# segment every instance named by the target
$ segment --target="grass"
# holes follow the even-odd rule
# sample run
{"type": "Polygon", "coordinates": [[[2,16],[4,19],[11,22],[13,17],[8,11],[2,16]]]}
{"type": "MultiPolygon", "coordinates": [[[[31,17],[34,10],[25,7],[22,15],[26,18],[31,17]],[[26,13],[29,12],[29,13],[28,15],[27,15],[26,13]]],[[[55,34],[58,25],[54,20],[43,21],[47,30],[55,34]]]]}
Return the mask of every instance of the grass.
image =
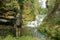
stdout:
{"type": "Polygon", "coordinates": [[[4,38],[0,38],[0,40],[42,40],[39,38],[35,38],[28,36],[24,36],[17,38],[10,35],[8,35],[8,36],[4,38]]]}

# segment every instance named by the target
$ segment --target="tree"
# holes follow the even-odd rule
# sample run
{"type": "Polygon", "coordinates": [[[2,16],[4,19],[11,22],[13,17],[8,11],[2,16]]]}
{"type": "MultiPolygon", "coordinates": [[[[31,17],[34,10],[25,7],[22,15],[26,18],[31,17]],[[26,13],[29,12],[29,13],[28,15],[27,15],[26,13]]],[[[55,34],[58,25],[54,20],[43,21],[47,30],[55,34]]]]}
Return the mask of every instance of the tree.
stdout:
{"type": "Polygon", "coordinates": [[[28,21],[30,21],[34,20],[36,14],[38,14],[38,0],[0,0],[1,5],[0,6],[0,15],[1,13],[3,17],[1,18],[6,18],[4,19],[3,19],[4,21],[7,17],[7,19],[10,19],[6,21],[13,23],[13,25],[16,30],[16,36],[19,37],[17,36],[22,35],[22,26],[26,24],[27,24],[28,21]],[[13,18],[13,22],[12,20],[13,18]]]}
{"type": "MultiPolygon", "coordinates": [[[[47,37],[51,38],[51,40],[55,39],[53,40],[59,40],[60,38],[60,33],[59,35],[60,31],[59,32],[60,28],[60,22],[59,24],[60,20],[60,11],[59,13],[60,9],[59,11],[60,6],[58,5],[60,5],[60,1],[58,0],[47,0],[47,4],[48,8],[46,9],[48,9],[48,13],[44,20],[43,21],[43,22],[38,29],[41,33],[45,34],[47,37]]],[[[48,39],[47,38],[47,40],[48,40],[48,39]]]]}
{"type": "MultiPolygon", "coordinates": [[[[26,25],[29,21],[31,21],[35,19],[35,15],[38,14],[38,0],[24,0],[22,1],[22,4],[21,4],[21,1],[20,1],[20,7],[23,7],[23,8],[21,8],[21,12],[23,17],[23,26],[26,25]],[[21,6],[21,5],[23,5],[21,6]]],[[[21,33],[22,33],[22,32],[21,33]]],[[[23,34],[22,35],[23,35],[23,34]]]]}
{"type": "Polygon", "coordinates": [[[2,16],[0,17],[5,18],[3,20],[6,20],[7,19],[7,23],[9,23],[10,22],[12,23],[15,29],[16,29],[16,36],[18,36],[19,35],[19,31],[18,31],[19,29],[18,28],[19,25],[21,27],[22,24],[22,14],[20,13],[20,5],[19,5],[18,0],[1,0],[2,5],[1,5],[0,11],[3,11],[1,12],[2,16]],[[8,20],[8,19],[10,19],[8,20]],[[14,20],[16,20],[14,21],[14,20]],[[13,19],[13,20],[12,19],[13,19]],[[10,21],[9,20],[10,20],[10,21]],[[9,21],[9,22],[8,21],[9,21]],[[12,22],[11,22],[12,21],[12,22]]]}

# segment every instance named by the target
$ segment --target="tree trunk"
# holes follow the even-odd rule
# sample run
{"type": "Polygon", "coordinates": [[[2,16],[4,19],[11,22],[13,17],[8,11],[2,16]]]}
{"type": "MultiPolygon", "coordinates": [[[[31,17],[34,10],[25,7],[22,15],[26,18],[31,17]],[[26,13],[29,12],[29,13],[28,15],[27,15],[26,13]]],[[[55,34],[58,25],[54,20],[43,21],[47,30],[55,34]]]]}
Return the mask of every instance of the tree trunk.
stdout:
{"type": "Polygon", "coordinates": [[[18,37],[22,35],[22,22],[23,24],[22,19],[22,15],[19,11],[15,12],[17,13],[16,17],[16,21],[15,22],[14,27],[16,30],[16,37],[18,37]]]}
{"type": "Polygon", "coordinates": [[[22,12],[23,8],[22,0],[21,0],[19,0],[18,3],[21,3],[19,2],[21,1],[22,6],[21,4],[20,7],[20,11],[18,7],[18,10],[16,10],[16,15],[17,13],[16,17],[16,21],[14,27],[16,30],[16,37],[19,37],[20,36],[21,38],[22,34],[22,26],[23,22],[22,17],[22,12]]]}

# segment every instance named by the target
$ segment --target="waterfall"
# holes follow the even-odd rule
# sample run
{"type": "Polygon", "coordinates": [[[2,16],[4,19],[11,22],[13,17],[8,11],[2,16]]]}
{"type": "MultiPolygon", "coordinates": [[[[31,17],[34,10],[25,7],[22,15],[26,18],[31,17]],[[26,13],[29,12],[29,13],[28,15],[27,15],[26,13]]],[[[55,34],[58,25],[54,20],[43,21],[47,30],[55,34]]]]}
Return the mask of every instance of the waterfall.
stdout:
{"type": "Polygon", "coordinates": [[[33,37],[41,38],[41,39],[45,40],[45,36],[39,32],[37,31],[37,27],[41,24],[46,15],[47,14],[39,15],[41,14],[37,14],[34,21],[29,22],[27,23],[27,27],[31,28],[29,27],[33,28],[34,32],[33,30],[33,37]]]}
{"type": "Polygon", "coordinates": [[[27,23],[27,26],[30,27],[36,27],[41,24],[46,15],[47,14],[39,15],[41,14],[37,14],[34,21],[31,21],[27,23]]]}

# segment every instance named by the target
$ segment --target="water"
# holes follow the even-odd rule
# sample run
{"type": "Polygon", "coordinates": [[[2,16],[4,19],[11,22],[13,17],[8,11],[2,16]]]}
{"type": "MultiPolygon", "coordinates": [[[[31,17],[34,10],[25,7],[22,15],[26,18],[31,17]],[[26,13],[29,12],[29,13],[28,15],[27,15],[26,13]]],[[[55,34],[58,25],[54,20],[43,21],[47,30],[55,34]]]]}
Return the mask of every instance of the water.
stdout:
{"type": "Polygon", "coordinates": [[[39,26],[42,22],[46,15],[47,14],[41,15],[37,14],[34,21],[31,21],[27,23],[27,26],[30,27],[35,27],[39,26]]]}
{"type": "Polygon", "coordinates": [[[30,27],[34,28],[33,31],[33,37],[41,38],[41,39],[45,40],[45,35],[44,35],[41,33],[37,31],[37,27],[41,24],[46,15],[44,14],[45,15],[41,15],[37,14],[35,18],[35,21],[29,22],[28,22],[27,26],[30,27]]]}
{"type": "Polygon", "coordinates": [[[43,33],[38,32],[36,28],[34,30],[33,36],[39,38],[43,39],[41,40],[46,40],[45,37],[46,39],[45,35],[41,34],[43,33]]]}

